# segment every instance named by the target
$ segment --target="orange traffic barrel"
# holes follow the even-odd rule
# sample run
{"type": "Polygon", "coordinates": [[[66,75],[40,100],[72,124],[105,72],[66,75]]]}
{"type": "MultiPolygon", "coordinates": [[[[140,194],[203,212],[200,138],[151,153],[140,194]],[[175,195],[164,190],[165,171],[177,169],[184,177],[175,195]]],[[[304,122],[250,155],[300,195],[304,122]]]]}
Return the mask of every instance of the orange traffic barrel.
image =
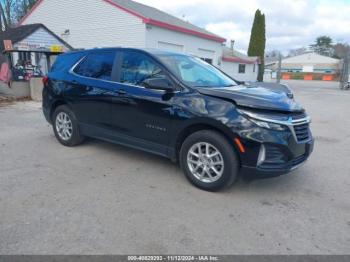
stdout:
{"type": "Polygon", "coordinates": [[[313,76],[311,75],[304,75],[304,80],[313,80],[313,76]]]}
{"type": "Polygon", "coordinates": [[[282,79],[285,80],[289,80],[290,78],[290,74],[282,74],[282,79]]]}
{"type": "Polygon", "coordinates": [[[323,75],[322,80],[325,81],[332,81],[333,80],[333,76],[331,75],[323,75]]]}

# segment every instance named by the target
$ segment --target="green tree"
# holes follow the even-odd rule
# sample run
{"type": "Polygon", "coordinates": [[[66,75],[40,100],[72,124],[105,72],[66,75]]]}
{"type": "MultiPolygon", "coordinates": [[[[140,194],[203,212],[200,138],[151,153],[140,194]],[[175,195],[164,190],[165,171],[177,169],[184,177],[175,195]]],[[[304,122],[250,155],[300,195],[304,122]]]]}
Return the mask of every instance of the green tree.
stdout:
{"type": "Polygon", "coordinates": [[[259,57],[260,62],[258,76],[257,80],[259,81],[263,81],[264,69],[264,58],[265,56],[266,38],[265,14],[264,16],[259,9],[255,11],[255,16],[251,32],[250,41],[248,51],[248,55],[251,56],[255,56],[259,57]]]}
{"type": "Polygon", "coordinates": [[[325,36],[320,36],[316,38],[315,43],[315,44],[310,45],[311,50],[321,55],[332,56],[333,54],[333,41],[331,37],[327,36],[323,35],[325,36]]]}

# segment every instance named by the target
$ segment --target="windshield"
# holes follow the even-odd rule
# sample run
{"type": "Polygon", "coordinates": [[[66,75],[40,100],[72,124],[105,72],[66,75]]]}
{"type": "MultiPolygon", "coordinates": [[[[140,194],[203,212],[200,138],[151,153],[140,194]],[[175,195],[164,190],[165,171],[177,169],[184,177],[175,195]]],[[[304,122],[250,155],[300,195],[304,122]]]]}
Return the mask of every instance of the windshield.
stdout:
{"type": "Polygon", "coordinates": [[[225,87],[237,85],[235,81],[227,76],[218,69],[199,58],[182,55],[172,54],[170,55],[159,55],[158,58],[185,84],[191,87],[225,87]]]}

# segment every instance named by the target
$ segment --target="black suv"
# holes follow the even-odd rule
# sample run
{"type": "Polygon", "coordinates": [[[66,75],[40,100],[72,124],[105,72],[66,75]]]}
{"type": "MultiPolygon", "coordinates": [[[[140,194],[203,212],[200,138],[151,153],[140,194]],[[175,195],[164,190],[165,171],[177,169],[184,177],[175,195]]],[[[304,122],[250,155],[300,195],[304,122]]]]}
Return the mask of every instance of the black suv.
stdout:
{"type": "Polygon", "coordinates": [[[74,146],[80,144],[88,136],[128,146],[167,157],[179,163],[190,182],[201,189],[214,191],[234,183],[240,171],[254,172],[262,177],[279,175],[293,170],[307,159],[313,148],[313,140],[309,127],[310,120],[301,106],[293,100],[288,89],[261,83],[248,85],[234,80],[213,66],[193,56],[157,50],[122,48],[109,48],[73,52],[64,54],[58,57],[48,76],[44,78],[43,109],[45,117],[53,126],[54,132],[59,142],[66,146],[74,146]]]}

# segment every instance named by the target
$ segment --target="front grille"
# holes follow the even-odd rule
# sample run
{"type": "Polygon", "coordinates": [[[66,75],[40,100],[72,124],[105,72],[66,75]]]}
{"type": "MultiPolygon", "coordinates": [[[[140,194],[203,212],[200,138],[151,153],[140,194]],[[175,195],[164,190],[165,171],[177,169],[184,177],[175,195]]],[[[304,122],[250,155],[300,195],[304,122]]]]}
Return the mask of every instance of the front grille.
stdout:
{"type": "Polygon", "coordinates": [[[294,125],[294,131],[298,142],[300,142],[308,140],[310,135],[309,134],[309,123],[302,123],[304,124],[294,125]]]}
{"type": "Polygon", "coordinates": [[[297,120],[302,119],[307,117],[306,113],[300,113],[298,114],[292,115],[292,120],[297,120]]]}

